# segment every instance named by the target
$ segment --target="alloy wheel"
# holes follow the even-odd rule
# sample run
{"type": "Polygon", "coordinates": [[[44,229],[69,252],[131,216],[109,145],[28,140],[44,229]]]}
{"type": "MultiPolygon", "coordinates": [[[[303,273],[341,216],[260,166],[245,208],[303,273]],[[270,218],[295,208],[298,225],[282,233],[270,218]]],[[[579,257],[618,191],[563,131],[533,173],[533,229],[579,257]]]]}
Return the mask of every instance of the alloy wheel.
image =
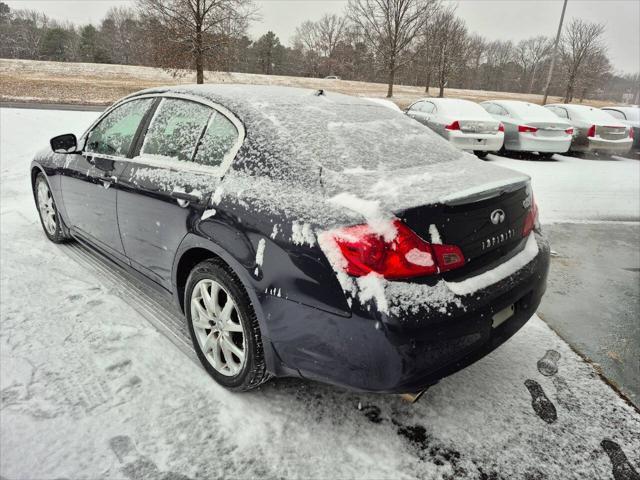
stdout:
{"type": "Polygon", "coordinates": [[[192,291],[190,304],[192,325],[198,344],[207,360],[216,371],[225,376],[236,376],[241,372],[246,362],[246,352],[247,348],[245,334],[236,303],[223,286],[214,280],[210,279],[203,279],[196,284],[192,291]]]}
{"type": "Polygon", "coordinates": [[[48,185],[46,181],[41,177],[39,177],[37,185],[37,192],[38,208],[44,227],[49,235],[54,236],[57,228],[57,224],[55,204],[48,185]]]}

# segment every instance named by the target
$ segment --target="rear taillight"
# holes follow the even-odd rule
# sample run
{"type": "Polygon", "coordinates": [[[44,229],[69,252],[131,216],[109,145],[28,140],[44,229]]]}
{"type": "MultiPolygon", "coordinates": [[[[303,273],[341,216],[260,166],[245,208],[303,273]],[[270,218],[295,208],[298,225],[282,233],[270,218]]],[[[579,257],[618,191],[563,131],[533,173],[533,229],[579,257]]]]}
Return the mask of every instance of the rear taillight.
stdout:
{"type": "Polygon", "coordinates": [[[498,128],[498,132],[503,132],[505,131],[504,126],[502,123],[500,123],[498,128]]]}
{"type": "Polygon", "coordinates": [[[567,128],[565,131],[566,134],[569,135],[573,135],[574,131],[574,129],[572,128],[567,128]]]}
{"type": "Polygon", "coordinates": [[[465,260],[460,248],[452,245],[433,245],[423,240],[403,223],[397,220],[393,222],[397,233],[393,240],[387,241],[380,235],[374,232],[369,225],[360,225],[344,228],[327,233],[337,246],[346,262],[340,262],[343,270],[351,276],[364,276],[370,273],[376,273],[387,279],[398,279],[432,275],[464,266],[465,260]]]}
{"type": "Polygon", "coordinates": [[[596,131],[596,127],[595,125],[591,125],[587,132],[587,137],[595,137],[596,131]]]}
{"type": "Polygon", "coordinates": [[[523,133],[534,133],[538,131],[538,128],[525,125],[519,125],[518,128],[518,132],[523,133]]]}
{"type": "Polygon", "coordinates": [[[460,130],[460,126],[459,121],[455,121],[445,127],[445,129],[450,130],[460,130]]]}
{"type": "Polygon", "coordinates": [[[629,137],[630,139],[634,139],[634,129],[631,127],[629,127],[629,137]]]}
{"type": "Polygon", "coordinates": [[[531,205],[529,211],[526,216],[523,228],[522,236],[527,237],[536,226],[538,222],[538,208],[535,199],[532,194],[531,199],[531,205]]]}

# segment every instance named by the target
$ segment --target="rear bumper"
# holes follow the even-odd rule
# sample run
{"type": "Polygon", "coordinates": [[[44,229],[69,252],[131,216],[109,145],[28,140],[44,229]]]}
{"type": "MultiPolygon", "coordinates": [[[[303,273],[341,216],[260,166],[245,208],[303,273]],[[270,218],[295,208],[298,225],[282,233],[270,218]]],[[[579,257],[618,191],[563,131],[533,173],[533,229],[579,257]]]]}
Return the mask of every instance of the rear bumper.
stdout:
{"type": "Polygon", "coordinates": [[[502,148],[504,140],[504,135],[502,132],[495,134],[481,134],[465,133],[457,131],[450,131],[446,133],[446,137],[449,142],[456,147],[462,150],[473,151],[497,151],[502,148]]]}
{"type": "Polygon", "coordinates": [[[621,140],[608,140],[596,138],[590,138],[586,144],[574,145],[571,149],[578,152],[595,152],[599,153],[622,154],[627,153],[631,148],[633,141],[632,139],[628,138],[621,140]]]}
{"type": "Polygon", "coordinates": [[[512,275],[484,289],[465,296],[455,296],[445,309],[435,306],[411,313],[401,317],[369,312],[365,305],[355,308],[350,319],[270,296],[262,305],[270,319],[271,342],[282,365],[282,372],[362,391],[397,393],[418,391],[467,366],[491,352],[517,332],[535,312],[546,287],[546,281],[549,264],[549,247],[545,240],[536,236],[539,252],[533,260],[512,275]],[[514,315],[493,329],[493,315],[511,305],[515,307],[514,315]]]}
{"type": "Polygon", "coordinates": [[[554,153],[563,153],[569,150],[571,143],[572,137],[568,135],[565,135],[559,138],[547,137],[549,138],[540,138],[530,134],[519,133],[513,136],[513,140],[505,143],[506,150],[533,152],[554,153]]]}

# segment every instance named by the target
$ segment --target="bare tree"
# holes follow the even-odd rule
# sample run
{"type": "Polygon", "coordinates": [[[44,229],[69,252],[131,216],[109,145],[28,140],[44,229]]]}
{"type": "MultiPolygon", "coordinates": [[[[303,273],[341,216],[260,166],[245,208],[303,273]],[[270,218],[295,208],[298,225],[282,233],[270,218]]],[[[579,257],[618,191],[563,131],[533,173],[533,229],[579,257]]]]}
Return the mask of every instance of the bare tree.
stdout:
{"type": "Polygon", "coordinates": [[[448,84],[449,77],[454,69],[463,63],[467,44],[467,30],[464,21],[457,16],[455,10],[455,6],[440,10],[433,19],[433,33],[434,41],[431,47],[435,58],[435,65],[439,91],[438,96],[443,98],[445,86],[448,84]]]}
{"type": "Polygon", "coordinates": [[[566,71],[566,86],[564,98],[564,103],[568,103],[573,100],[576,81],[582,72],[588,58],[593,55],[607,52],[602,42],[602,38],[605,30],[604,24],[586,22],[580,19],[573,19],[568,25],[564,33],[561,44],[561,53],[566,71]]]}
{"type": "Polygon", "coordinates": [[[521,75],[520,79],[521,87],[521,91],[531,93],[535,82],[539,67],[542,63],[550,54],[553,46],[552,40],[545,36],[537,36],[532,38],[522,40],[515,46],[515,59],[521,69],[521,75]],[[528,87],[524,84],[529,76],[528,87]]]}
{"type": "Polygon", "coordinates": [[[220,44],[214,44],[215,39],[220,39],[231,23],[246,23],[247,18],[252,17],[255,13],[250,0],[138,0],[138,4],[143,15],[155,17],[169,37],[165,39],[160,46],[164,46],[172,51],[163,57],[166,68],[182,68],[185,61],[195,67],[197,83],[204,83],[204,66],[206,58],[215,54],[216,48],[221,48],[220,44]]]}
{"type": "Polygon", "coordinates": [[[392,97],[395,76],[396,72],[403,62],[407,60],[404,56],[409,53],[409,48],[420,32],[428,19],[430,11],[438,3],[434,0],[349,0],[347,8],[347,15],[363,34],[368,46],[376,52],[376,56],[386,69],[388,88],[387,97],[392,97]]]}
{"type": "Polygon", "coordinates": [[[582,103],[585,98],[590,94],[603,87],[611,73],[612,69],[609,59],[602,51],[597,51],[587,56],[585,60],[583,71],[576,81],[575,89],[579,94],[579,102],[582,103]]]}

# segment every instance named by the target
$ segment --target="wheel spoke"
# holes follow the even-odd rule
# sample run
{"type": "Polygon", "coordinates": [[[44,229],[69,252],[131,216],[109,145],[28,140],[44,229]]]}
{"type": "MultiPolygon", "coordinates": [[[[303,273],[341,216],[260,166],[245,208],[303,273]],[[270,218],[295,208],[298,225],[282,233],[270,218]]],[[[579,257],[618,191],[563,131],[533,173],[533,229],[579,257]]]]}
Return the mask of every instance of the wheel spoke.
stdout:
{"type": "Polygon", "coordinates": [[[233,332],[244,333],[242,325],[238,323],[234,323],[233,321],[229,320],[225,325],[224,327],[225,331],[229,332],[233,332]]]}
{"type": "Polygon", "coordinates": [[[244,357],[244,351],[238,347],[229,339],[224,336],[222,336],[222,340],[223,344],[224,345],[233,353],[237,356],[241,363],[243,361],[244,357]]]}
{"type": "Polygon", "coordinates": [[[213,308],[211,308],[211,296],[207,288],[207,284],[203,282],[200,285],[200,292],[206,313],[209,318],[214,314],[213,308]]]}
{"type": "Polygon", "coordinates": [[[235,305],[232,300],[229,297],[220,314],[219,317],[223,322],[225,324],[229,322],[231,318],[231,314],[234,309],[235,309],[235,305]]]}
{"type": "Polygon", "coordinates": [[[215,345],[217,340],[215,336],[213,331],[211,331],[206,338],[206,340],[203,345],[203,350],[206,354],[211,348],[215,349],[215,345]]]}

